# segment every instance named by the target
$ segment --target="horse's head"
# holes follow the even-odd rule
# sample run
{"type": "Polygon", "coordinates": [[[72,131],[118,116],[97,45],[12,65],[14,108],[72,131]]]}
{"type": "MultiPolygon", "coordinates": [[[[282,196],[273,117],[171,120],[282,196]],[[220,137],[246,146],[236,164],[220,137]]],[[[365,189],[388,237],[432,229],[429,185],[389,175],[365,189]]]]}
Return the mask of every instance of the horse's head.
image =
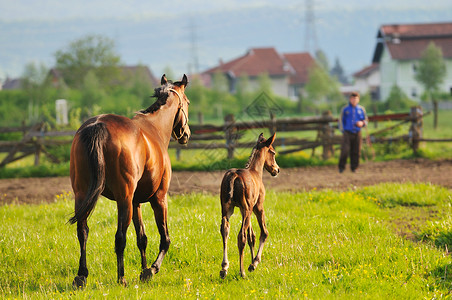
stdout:
{"type": "Polygon", "coordinates": [[[272,145],[275,139],[276,133],[272,135],[269,139],[266,140],[263,136],[262,132],[258,138],[257,149],[262,152],[262,155],[264,155],[264,166],[267,171],[273,176],[277,176],[279,174],[280,170],[275,158],[276,152],[273,146],[272,145]]]}
{"type": "MultiPolygon", "coordinates": [[[[185,94],[185,89],[188,84],[188,80],[186,75],[184,73],[182,80],[174,83],[172,87],[169,90],[176,100],[178,104],[178,110],[175,116],[173,124],[173,129],[172,134],[173,138],[177,140],[181,144],[186,144],[191,136],[191,132],[188,123],[188,107],[190,102],[185,94]]],[[[164,85],[168,83],[168,82],[164,74],[161,80],[161,84],[164,85]]]]}

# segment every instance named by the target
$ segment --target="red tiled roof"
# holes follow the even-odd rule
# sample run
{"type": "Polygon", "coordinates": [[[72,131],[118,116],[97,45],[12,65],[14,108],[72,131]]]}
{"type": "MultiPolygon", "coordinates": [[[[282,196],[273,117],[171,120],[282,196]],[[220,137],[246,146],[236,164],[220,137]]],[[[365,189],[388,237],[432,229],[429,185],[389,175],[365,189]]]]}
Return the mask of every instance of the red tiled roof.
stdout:
{"type": "Polygon", "coordinates": [[[418,24],[384,25],[380,27],[379,37],[383,37],[386,45],[393,59],[402,60],[419,59],[430,42],[434,42],[437,47],[442,48],[443,58],[452,58],[452,23],[432,23],[430,24],[418,24]]]}
{"type": "Polygon", "coordinates": [[[385,25],[381,26],[382,33],[386,36],[400,35],[402,37],[418,37],[433,36],[437,36],[452,35],[452,23],[426,23],[424,24],[399,24],[385,25]]]}
{"type": "Polygon", "coordinates": [[[218,72],[228,73],[233,76],[238,77],[244,74],[252,77],[257,76],[263,73],[267,73],[270,76],[290,75],[291,84],[304,83],[307,81],[308,73],[308,68],[312,66],[315,62],[311,55],[308,53],[294,53],[281,55],[273,48],[252,48],[244,55],[225,63],[223,63],[202,73],[205,74],[211,74],[218,72]]]}
{"type": "Polygon", "coordinates": [[[214,73],[218,71],[229,72],[234,76],[238,77],[244,74],[251,76],[258,76],[259,74],[266,73],[271,76],[289,74],[285,67],[283,58],[278,54],[274,48],[252,48],[243,56],[208,70],[204,73],[214,73]]]}
{"type": "Polygon", "coordinates": [[[378,63],[374,63],[370,65],[353,74],[353,77],[365,77],[375,70],[378,69],[379,65],[378,63]]]}
{"type": "Polygon", "coordinates": [[[293,69],[294,71],[290,77],[290,84],[303,84],[307,82],[309,77],[309,72],[312,67],[315,66],[315,60],[310,54],[306,52],[307,53],[288,53],[283,55],[293,69]]]}

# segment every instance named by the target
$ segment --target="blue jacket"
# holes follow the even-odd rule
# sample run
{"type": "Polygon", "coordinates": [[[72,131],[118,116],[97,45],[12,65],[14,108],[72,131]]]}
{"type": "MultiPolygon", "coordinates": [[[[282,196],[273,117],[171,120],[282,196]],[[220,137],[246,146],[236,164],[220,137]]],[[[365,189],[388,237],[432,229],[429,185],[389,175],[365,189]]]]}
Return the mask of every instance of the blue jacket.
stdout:
{"type": "Polygon", "coordinates": [[[342,109],[341,114],[339,120],[339,128],[342,132],[346,131],[354,133],[360,132],[361,128],[356,126],[356,122],[360,121],[364,121],[364,126],[367,126],[368,120],[366,112],[364,108],[360,105],[353,107],[350,103],[342,109]]]}

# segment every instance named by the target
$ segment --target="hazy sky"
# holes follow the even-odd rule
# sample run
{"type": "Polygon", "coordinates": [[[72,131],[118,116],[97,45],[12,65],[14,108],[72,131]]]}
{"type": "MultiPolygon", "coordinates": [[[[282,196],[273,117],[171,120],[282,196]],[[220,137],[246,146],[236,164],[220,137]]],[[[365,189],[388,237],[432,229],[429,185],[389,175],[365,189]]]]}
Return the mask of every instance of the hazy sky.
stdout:
{"type": "MultiPolygon", "coordinates": [[[[306,0],[157,0],[14,0],[0,0],[0,79],[19,76],[28,62],[42,62],[49,68],[54,64],[54,53],[76,39],[88,34],[102,34],[114,39],[119,54],[124,63],[131,65],[139,63],[148,65],[154,73],[159,74],[168,66],[178,73],[187,72],[187,65],[192,62],[191,53],[191,23],[195,24],[195,31],[201,72],[216,65],[219,59],[226,61],[242,55],[251,47],[274,47],[281,52],[305,51],[303,41],[306,0]]],[[[452,22],[452,0],[312,0],[315,11],[318,46],[326,52],[331,64],[337,56],[346,70],[350,75],[371,62],[378,27],[389,22],[452,22]],[[417,12],[416,18],[407,13],[414,8],[417,12]]]]}
{"type": "MultiPolygon", "coordinates": [[[[179,14],[208,13],[213,11],[230,10],[238,10],[242,8],[269,6],[282,6],[298,8],[303,8],[305,0],[211,0],[207,1],[197,0],[172,0],[168,1],[162,0],[77,0],[74,1],[54,0],[0,0],[0,20],[6,21],[29,20],[47,20],[85,17],[90,18],[119,17],[139,17],[159,16],[179,14]]],[[[433,7],[451,8],[451,0],[433,0],[429,1],[421,0],[348,0],[344,1],[330,0],[312,0],[317,10],[354,9],[367,7],[382,8],[403,8],[424,7],[429,10],[433,7]]]]}

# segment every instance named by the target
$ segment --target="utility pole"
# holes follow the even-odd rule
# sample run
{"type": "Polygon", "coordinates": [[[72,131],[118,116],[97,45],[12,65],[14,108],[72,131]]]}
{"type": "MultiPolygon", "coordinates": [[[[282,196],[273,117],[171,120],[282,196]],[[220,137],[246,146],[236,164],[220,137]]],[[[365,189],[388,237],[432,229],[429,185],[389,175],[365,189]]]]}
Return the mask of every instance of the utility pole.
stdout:
{"type": "Polygon", "coordinates": [[[191,62],[190,64],[191,68],[190,73],[194,74],[198,74],[199,72],[199,64],[198,51],[197,38],[196,29],[196,25],[193,19],[190,19],[189,29],[190,31],[191,58],[191,62]]]}
{"type": "Polygon", "coordinates": [[[318,46],[316,30],[315,25],[314,2],[314,0],[305,0],[305,31],[304,50],[309,53],[314,54],[318,50],[318,46]]]}

